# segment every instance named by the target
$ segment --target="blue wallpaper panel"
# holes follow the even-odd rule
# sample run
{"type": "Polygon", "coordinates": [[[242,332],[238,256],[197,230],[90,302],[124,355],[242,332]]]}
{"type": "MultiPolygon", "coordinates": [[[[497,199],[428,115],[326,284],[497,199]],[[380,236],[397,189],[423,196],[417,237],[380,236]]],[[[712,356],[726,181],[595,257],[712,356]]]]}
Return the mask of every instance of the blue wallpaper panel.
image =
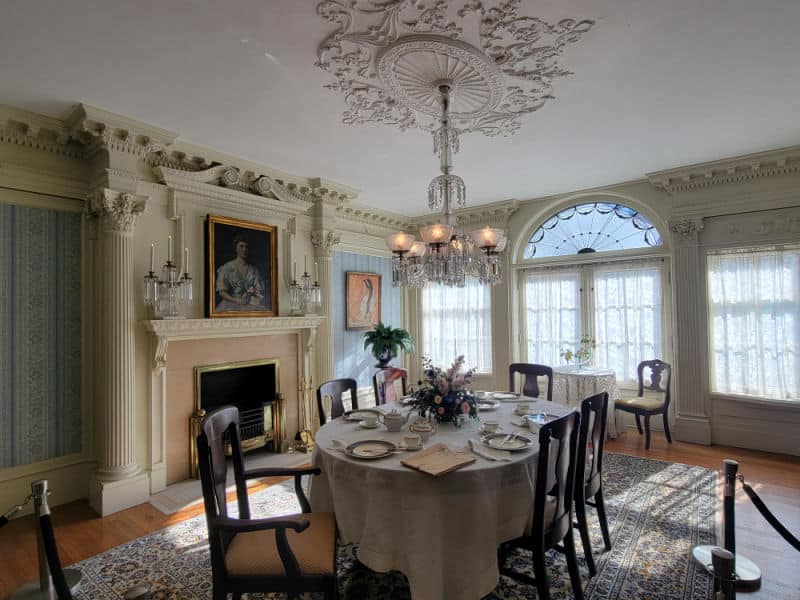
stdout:
{"type": "Polygon", "coordinates": [[[402,326],[401,294],[399,288],[394,288],[391,283],[391,259],[345,252],[334,252],[332,259],[333,296],[332,300],[334,349],[334,372],[336,378],[351,377],[357,380],[359,386],[371,386],[376,361],[370,352],[363,350],[363,338],[364,330],[349,331],[345,329],[346,272],[351,271],[377,273],[381,275],[381,321],[396,328],[402,326]]]}
{"type": "Polygon", "coordinates": [[[81,214],[6,204],[0,204],[0,467],[24,465],[78,452],[81,446],[81,214]]]}

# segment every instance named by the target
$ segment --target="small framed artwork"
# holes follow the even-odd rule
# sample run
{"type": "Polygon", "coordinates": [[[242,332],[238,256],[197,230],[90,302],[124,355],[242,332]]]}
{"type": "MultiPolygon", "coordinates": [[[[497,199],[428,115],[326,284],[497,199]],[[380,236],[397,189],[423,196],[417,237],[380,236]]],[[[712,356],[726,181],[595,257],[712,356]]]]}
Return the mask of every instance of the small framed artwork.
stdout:
{"type": "Polygon", "coordinates": [[[371,329],[379,323],[381,318],[381,275],[373,273],[346,272],[346,329],[350,330],[361,329],[371,329]]]}
{"type": "Polygon", "coordinates": [[[215,215],[208,215],[207,222],[207,317],[253,317],[276,316],[278,312],[277,289],[277,230],[276,226],[215,215]]]}

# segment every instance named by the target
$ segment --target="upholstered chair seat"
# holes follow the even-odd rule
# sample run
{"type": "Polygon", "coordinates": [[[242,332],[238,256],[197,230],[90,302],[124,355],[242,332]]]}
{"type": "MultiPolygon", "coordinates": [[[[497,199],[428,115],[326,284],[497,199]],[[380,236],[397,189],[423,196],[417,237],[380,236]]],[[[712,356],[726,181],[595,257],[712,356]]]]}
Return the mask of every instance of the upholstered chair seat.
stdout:
{"type": "Polygon", "coordinates": [[[630,413],[634,415],[638,431],[645,434],[645,447],[649,450],[651,441],[650,422],[651,416],[662,415],[665,434],[668,442],[672,443],[669,422],[671,368],[670,364],[657,359],[640,362],[637,368],[638,380],[638,392],[635,397],[625,398],[614,402],[614,409],[630,413]],[[641,420],[642,416],[644,420],[644,431],[643,433],[641,420]]]}
{"type": "MultiPolygon", "coordinates": [[[[310,513],[302,515],[302,519],[309,521],[311,525],[301,533],[287,530],[287,540],[297,560],[301,576],[335,576],[335,555],[334,542],[336,534],[336,525],[333,513],[310,513]]],[[[229,544],[225,557],[225,564],[228,574],[232,576],[261,576],[265,575],[281,577],[286,576],[283,563],[278,553],[271,550],[276,547],[275,529],[237,533],[229,544]]]]}
{"type": "Polygon", "coordinates": [[[649,411],[659,411],[664,408],[665,398],[664,392],[653,392],[645,390],[641,396],[637,396],[615,400],[615,407],[619,408],[622,405],[633,408],[649,411]]]}

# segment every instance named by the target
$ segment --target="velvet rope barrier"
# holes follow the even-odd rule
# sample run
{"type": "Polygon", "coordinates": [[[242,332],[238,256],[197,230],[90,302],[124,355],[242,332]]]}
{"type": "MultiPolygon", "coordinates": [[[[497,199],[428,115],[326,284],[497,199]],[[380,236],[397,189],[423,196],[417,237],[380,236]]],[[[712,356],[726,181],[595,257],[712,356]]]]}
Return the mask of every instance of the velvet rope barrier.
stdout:
{"type": "Polygon", "coordinates": [[[791,545],[798,551],[800,551],[800,540],[791,534],[785,526],[778,520],[751,486],[745,482],[744,477],[740,475],[736,478],[740,481],[745,492],[761,514],[774,529],[791,545]]]}

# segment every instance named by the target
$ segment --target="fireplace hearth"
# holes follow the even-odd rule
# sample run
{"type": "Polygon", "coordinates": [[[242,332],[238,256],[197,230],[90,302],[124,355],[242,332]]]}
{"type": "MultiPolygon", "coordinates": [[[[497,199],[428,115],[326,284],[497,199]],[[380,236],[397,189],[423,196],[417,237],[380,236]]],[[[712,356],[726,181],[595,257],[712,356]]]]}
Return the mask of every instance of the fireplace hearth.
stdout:
{"type": "Polygon", "coordinates": [[[207,412],[220,406],[234,406],[239,409],[241,446],[245,452],[261,448],[280,453],[284,429],[283,398],[279,390],[279,359],[264,359],[252,361],[237,362],[195,367],[195,410],[190,419],[190,444],[191,454],[190,473],[192,478],[198,478],[196,442],[202,420],[207,412]]]}

